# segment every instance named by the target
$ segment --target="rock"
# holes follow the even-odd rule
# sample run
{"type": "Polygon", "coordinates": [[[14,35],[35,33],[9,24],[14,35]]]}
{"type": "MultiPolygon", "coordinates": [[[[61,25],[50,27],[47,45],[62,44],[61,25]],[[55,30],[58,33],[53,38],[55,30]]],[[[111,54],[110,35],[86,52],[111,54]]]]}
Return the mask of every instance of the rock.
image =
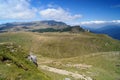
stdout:
{"type": "Polygon", "coordinates": [[[70,78],[66,78],[63,80],[72,80],[70,78]]]}

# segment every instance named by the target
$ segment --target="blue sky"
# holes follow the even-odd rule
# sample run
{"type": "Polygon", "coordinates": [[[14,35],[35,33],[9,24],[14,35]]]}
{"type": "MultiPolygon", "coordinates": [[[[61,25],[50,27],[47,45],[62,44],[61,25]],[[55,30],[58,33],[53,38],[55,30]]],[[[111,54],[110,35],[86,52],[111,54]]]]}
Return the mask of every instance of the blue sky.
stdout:
{"type": "Polygon", "coordinates": [[[15,22],[17,22],[22,21],[22,22],[26,21],[30,21],[47,20],[54,20],[61,21],[65,22],[69,24],[89,24],[93,23],[97,24],[104,23],[111,23],[109,22],[116,23],[120,23],[120,0],[0,0],[0,23],[15,22]]]}

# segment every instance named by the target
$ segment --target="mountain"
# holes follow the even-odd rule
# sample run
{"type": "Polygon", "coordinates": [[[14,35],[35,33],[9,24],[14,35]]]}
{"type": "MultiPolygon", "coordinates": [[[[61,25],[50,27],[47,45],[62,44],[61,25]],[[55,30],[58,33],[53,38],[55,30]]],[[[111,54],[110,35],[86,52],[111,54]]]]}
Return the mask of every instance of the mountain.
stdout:
{"type": "Polygon", "coordinates": [[[92,30],[96,33],[103,33],[107,32],[106,34],[111,32],[111,34],[115,33],[119,31],[119,26],[111,25],[113,26],[106,26],[98,29],[86,28],[88,27],[81,28],[81,26],[70,26],[62,22],[59,22],[51,20],[52,21],[38,21],[30,22],[12,23],[8,23],[0,25],[0,30],[4,32],[5,31],[11,31],[4,33],[0,33],[0,80],[66,80],[67,78],[71,80],[81,80],[83,77],[83,80],[113,80],[120,79],[119,75],[120,75],[120,41],[118,40],[113,39],[110,37],[106,35],[102,34],[95,34],[88,31],[92,30]],[[31,51],[37,58],[38,67],[37,67],[31,62],[27,59],[27,55],[28,56],[31,51]],[[51,32],[49,33],[40,33],[42,32],[51,32]],[[33,33],[35,32],[41,32],[39,33],[33,33]],[[14,31],[18,31],[19,32],[14,32],[14,31]],[[77,33],[78,34],[73,34],[73,33],[77,33]],[[71,74],[66,74],[69,73],[71,74]]]}
{"type": "Polygon", "coordinates": [[[68,27],[61,29],[57,28],[59,29],[49,28],[42,29],[38,29],[30,30],[33,32],[42,32],[40,33],[45,32],[69,32],[74,33],[85,32],[85,30],[79,26],[68,26],[68,27]]]}
{"type": "Polygon", "coordinates": [[[43,56],[48,57],[61,58],[70,57],[74,57],[90,53],[100,52],[111,51],[119,51],[120,49],[120,42],[109,37],[105,35],[89,33],[88,32],[84,32],[76,34],[69,33],[65,32],[61,33],[39,33],[25,32],[21,32],[13,33],[15,32],[12,32],[8,33],[1,33],[0,36],[0,41],[1,43],[6,42],[12,42],[22,46],[22,47],[24,50],[29,52],[29,51],[32,47],[33,52],[35,52],[37,54],[41,54],[43,56]]]}
{"type": "Polygon", "coordinates": [[[92,30],[94,29],[90,30],[95,33],[104,34],[106,34],[112,37],[112,38],[119,39],[120,41],[120,26],[118,25],[108,25],[101,28],[96,29],[92,30]]]}
{"type": "Polygon", "coordinates": [[[52,20],[47,20],[45,21],[40,21],[26,22],[17,22],[2,24],[0,25],[0,29],[1,33],[3,31],[26,31],[36,29],[40,29],[49,28],[58,29],[62,29],[67,27],[70,26],[63,22],[60,22],[52,20]]]}
{"type": "MultiPolygon", "coordinates": [[[[82,80],[80,79],[76,79],[76,76],[72,78],[71,74],[67,75],[61,74],[57,74],[62,71],[65,73],[65,72],[69,72],[81,75],[82,73],[85,77],[83,78],[86,78],[86,75],[94,80],[113,80],[120,79],[119,74],[120,76],[120,69],[119,65],[120,59],[120,52],[114,52],[116,51],[120,51],[120,41],[111,38],[106,35],[96,34],[85,32],[80,33],[76,34],[64,32],[62,33],[43,33],[23,32],[11,32],[7,33],[0,33],[0,80],[66,80],[64,79],[69,78],[72,80],[82,80]],[[35,65],[27,60],[26,57],[30,52],[37,56],[38,65],[39,65],[37,69],[35,65]],[[49,69],[51,68],[52,70],[49,69]]],[[[77,31],[79,27],[77,26],[78,27],[74,27],[73,31],[77,29],[77,31]]],[[[88,80],[90,79],[82,79],[84,80],[88,80]]]]}
{"type": "Polygon", "coordinates": [[[41,21],[27,22],[17,22],[11,23],[1,24],[0,27],[0,32],[12,32],[21,31],[25,31],[40,32],[72,32],[73,33],[84,32],[85,30],[79,26],[72,26],[65,24],[67,23],[61,22],[60,22],[52,20],[47,20],[49,21],[45,20],[47,21],[41,21]]]}

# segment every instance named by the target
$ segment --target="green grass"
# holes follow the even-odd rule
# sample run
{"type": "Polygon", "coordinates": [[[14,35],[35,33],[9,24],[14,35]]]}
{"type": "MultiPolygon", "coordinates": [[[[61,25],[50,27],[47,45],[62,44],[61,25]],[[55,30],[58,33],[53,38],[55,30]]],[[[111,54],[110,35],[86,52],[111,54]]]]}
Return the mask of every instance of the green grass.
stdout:
{"type": "MultiPolygon", "coordinates": [[[[62,80],[66,77],[70,77],[69,76],[65,76],[45,71],[40,72],[36,69],[34,65],[25,60],[25,56],[31,51],[39,57],[40,54],[41,61],[53,60],[54,61],[53,63],[45,63],[45,65],[67,70],[69,71],[76,72],[76,71],[81,74],[85,74],[97,80],[113,80],[120,79],[119,74],[120,76],[120,67],[115,66],[120,64],[120,55],[116,55],[116,52],[113,51],[120,51],[120,41],[116,40],[113,39],[105,35],[99,35],[85,32],[76,34],[70,33],[41,33],[21,32],[14,32],[12,33],[1,33],[0,36],[0,45],[0,55],[1,55],[8,58],[8,62],[0,62],[0,80],[7,80],[5,79],[15,80],[13,79],[20,80],[16,78],[22,77],[22,80],[38,80],[38,78],[43,78],[40,80],[49,80],[49,78],[45,75],[46,74],[50,76],[52,80],[62,80]],[[81,69],[73,67],[65,67],[66,64],[83,64],[92,65],[92,67],[88,69],[81,69]],[[10,53],[10,50],[6,48],[7,45],[2,46],[3,42],[5,44],[10,43],[14,43],[14,49],[18,49],[16,53],[17,54],[14,54],[10,53]],[[17,67],[22,65],[19,64],[23,64],[23,68],[17,67]],[[24,68],[30,69],[28,71],[24,70],[24,68]],[[8,63],[11,65],[13,66],[8,66],[8,63]],[[54,64],[54,62],[57,62],[59,63],[54,64]],[[104,52],[109,52],[107,53],[102,53],[104,52]],[[12,71],[14,73],[11,75],[12,71]],[[17,48],[19,47],[20,49],[17,48]],[[46,60],[41,60],[44,59],[46,60]]],[[[0,56],[0,60],[2,60],[2,57],[0,56]]],[[[73,78],[70,79],[74,80],[73,78]]]]}
{"type": "Polygon", "coordinates": [[[6,33],[0,34],[0,42],[13,42],[19,45],[21,45],[24,50],[29,52],[30,50],[37,54],[40,54],[45,57],[58,58],[73,57],[87,54],[92,53],[100,52],[115,51],[119,51],[120,49],[120,41],[116,40],[113,39],[105,35],[98,35],[90,33],[83,32],[83,33],[76,34],[68,33],[39,33],[21,32],[17,32],[15,33],[6,33]]]}
{"type": "Polygon", "coordinates": [[[36,66],[25,58],[27,55],[27,53],[16,45],[17,44],[9,43],[3,43],[5,44],[0,44],[0,80],[50,80],[50,78],[36,68],[36,66]],[[15,51],[12,51],[13,50],[15,51]]]}
{"type": "Polygon", "coordinates": [[[90,54],[82,56],[70,58],[58,59],[54,60],[54,62],[53,63],[49,63],[46,65],[53,67],[55,67],[61,69],[70,71],[79,73],[80,74],[84,74],[88,76],[90,76],[94,79],[99,80],[111,80],[120,79],[119,74],[120,76],[120,66],[115,66],[120,64],[120,52],[107,52],[105,53],[98,53],[90,54]],[[70,65],[74,64],[72,65],[77,64],[84,64],[91,65],[92,67],[84,69],[76,67],[65,67],[67,66],[64,66],[68,64],[72,64],[70,65]]]}
{"type": "Polygon", "coordinates": [[[0,36],[0,41],[1,43],[12,42],[17,44],[21,46],[22,46],[23,49],[27,51],[31,50],[30,49],[30,46],[33,44],[31,44],[33,39],[34,39],[32,35],[26,32],[27,33],[22,32],[18,33],[16,32],[12,32],[14,33],[1,33],[0,36]]]}

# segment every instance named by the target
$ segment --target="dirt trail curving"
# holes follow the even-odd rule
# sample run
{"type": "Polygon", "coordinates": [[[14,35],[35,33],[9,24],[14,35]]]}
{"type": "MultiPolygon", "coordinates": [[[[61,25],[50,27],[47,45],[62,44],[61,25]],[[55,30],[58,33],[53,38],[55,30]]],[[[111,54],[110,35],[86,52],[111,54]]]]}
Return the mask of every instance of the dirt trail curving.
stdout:
{"type": "Polygon", "coordinates": [[[68,75],[76,79],[88,80],[92,80],[92,78],[91,77],[87,77],[87,76],[75,73],[65,70],[55,68],[44,65],[39,65],[39,68],[45,70],[56,73],[63,75],[68,75]]]}

